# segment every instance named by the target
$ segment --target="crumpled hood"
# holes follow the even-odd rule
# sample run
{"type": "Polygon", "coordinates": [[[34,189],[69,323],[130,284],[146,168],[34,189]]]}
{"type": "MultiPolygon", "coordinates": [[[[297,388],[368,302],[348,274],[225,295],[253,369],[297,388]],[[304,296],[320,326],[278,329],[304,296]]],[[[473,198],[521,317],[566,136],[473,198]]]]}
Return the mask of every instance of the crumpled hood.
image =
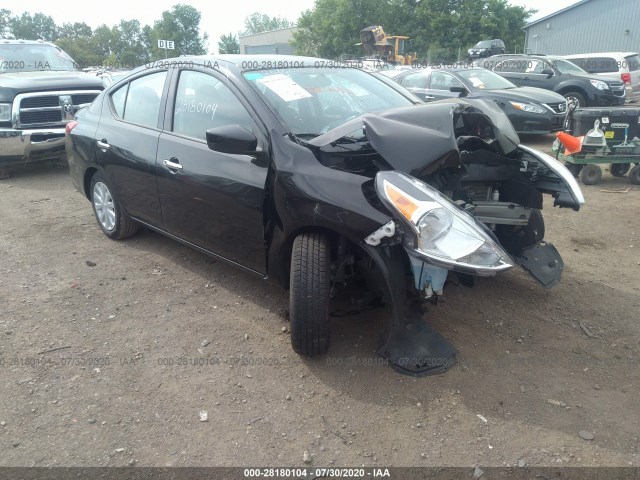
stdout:
{"type": "Polygon", "coordinates": [[[318,147],[323,147],[359,129],[364,128],[367,139],[371,145],[393,168],[415,176],[420,176],[430,165],[436,161],[459,156],[455,129],[464,126],[465,117],[484,116],[495,128],[497,147],[505,154],[515,150],[519,144],[519,138],[508,118],[500,108],[492,102],[476,99],[451,99],[363,115],[311,140],[309,144],[318,147]]]}

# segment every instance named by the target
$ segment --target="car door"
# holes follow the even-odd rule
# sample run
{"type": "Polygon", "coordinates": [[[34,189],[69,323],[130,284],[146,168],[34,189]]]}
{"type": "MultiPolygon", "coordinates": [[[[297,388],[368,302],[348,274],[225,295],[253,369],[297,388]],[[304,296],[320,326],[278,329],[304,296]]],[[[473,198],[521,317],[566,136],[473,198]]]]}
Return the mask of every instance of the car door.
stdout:
{"type": "Polygon", "coordinates": [[[167,76],[167,70],[148,72],[128,82],[109,94],[103,103],[102,115],[95,135],[97,163],[103,168],[119,201],[128,214],[153,225],[160,225],[162,220],[157,188],[155,168],[157,150],[160,133],[159,122],[164,109],[162,104],[167,76]]]}
{"type": "Polygon", "coordinates": [[[523,84],[526,86],[541,88],[546,89],[551,89],[550,84],[552,80],[547,74],[543,74],[542,71],[546,69],[553,71],[552,66],[546,61],[538,59],[531,59],[527,64],[524,70],[523,79],[523,84]]]}
{"type": "Polygon", "coordinates": [[[463,83],[450,73],[437,70],[431,72],[427,91],[427,95],[431,96],[434,100],[438,100],[452,98],[457,98],[460,96],[460,92],[453,92],[449,89],[452,87],[461,87],[466,89],[463,83]]]}
{"type": "MultiPolygon", "coordinates": [[[[524,78],[524,71],[529,61],[527,58],[504,58],[489,67],[495,72],[507,79],[518,86],[528,86],[524,78]]],[[[489,63],[490,61],[484,62],[489,63]]]]}
{"type": "Polygon", "coordinates": [[[209,149],[206,140],[206,129],[237,124],[254,133],[258,139],[258,146],[268,152],[267,137],[263,127],[252,118],[249,107],[230,86],[227,80],[213,71],[202,71],[194,69],[183,69],[175,73],[167,106],[164,130],[160,135],[156,164],[158,187],[164,230],[190,243],[261,274],[266,273],[266,260],[263,221],[266,177],[268,161],[249,155],[226,154],[209,149]]]}
{"type": "Polygon", "coordinates": [[[427,93],[429,74],[429,70],[422,70],[420,71],[408,74],[401,78],[400,83],[401,85],[424,101],[431,101],[436,99],[427,93]]]}

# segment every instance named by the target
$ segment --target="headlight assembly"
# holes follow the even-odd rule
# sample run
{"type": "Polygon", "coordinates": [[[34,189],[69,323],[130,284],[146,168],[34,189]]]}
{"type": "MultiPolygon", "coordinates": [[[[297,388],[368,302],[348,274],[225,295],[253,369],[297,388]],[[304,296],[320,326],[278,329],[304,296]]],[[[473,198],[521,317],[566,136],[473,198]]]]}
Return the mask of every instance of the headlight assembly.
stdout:
{"type": "Polygon", "coordinates": [[[12,108],[12,104],[8,103],[0,103],[0,121],[4,122],[11,121],[12,108]]]}
{"type": "Polygon", "coordinates": [[[515,109],[523,111],[532,113],[543,114],[547,112],[543,107],[530,103],[516,102],[510,101],[511,104],[515,109]]]}
{"type": "Polygon", "coordinates": [[[610,88],[609,87],[605,82],[597,80],[590,80],[590,82],[596,89],[601,90],[607,90],[610,88]]]}
{"type": "Polygon", "coordinates": [[[434,265],[478,275],[491,275],[515,266],[513,260],[486,232],[481,225],[470,215],[455,205],[438,191],[417,179],[396,171],[378,172],[376,179],[376,191],[385,204],[407,228],[405,246],[409,251],[434,265]]]}

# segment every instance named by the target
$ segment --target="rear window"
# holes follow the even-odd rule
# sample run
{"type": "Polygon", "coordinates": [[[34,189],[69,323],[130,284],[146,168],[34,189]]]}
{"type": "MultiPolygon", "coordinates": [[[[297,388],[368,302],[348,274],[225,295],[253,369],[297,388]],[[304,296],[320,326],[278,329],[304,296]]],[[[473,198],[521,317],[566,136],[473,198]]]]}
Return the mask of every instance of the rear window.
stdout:
{"type": "Polygon", "coordinates": [[[583,57],[579,58],[573,58],[568,60],[589,73],[617,73],[620,67],[619,63],[614,57],[583,57]]]}
{"type": "Polygon", "coordinates": [[[632,55],[625,57],[625,60],[629,71],[636,71],[640,70],[640,56],[638,55],[632,55]]]}

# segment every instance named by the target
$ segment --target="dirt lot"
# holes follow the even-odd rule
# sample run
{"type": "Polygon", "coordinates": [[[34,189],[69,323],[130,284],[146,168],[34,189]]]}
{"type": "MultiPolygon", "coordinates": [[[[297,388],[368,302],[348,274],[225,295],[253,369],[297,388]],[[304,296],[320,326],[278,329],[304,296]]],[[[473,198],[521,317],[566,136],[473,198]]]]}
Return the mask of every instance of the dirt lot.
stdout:
{"type": "MultiPolygon", "coordinates": [[[[417,379],[399,375],[374,355],[384,311],[333,319],[330,356],[307,361],[293,354],[286,331],[287,292],[193,251],[155,233],[144,232],[125,242],[109,241],[97,227],[88,201],[72,188],[66,169],[43,167],[18,172],[0,183],[0,373],[0,466],[210,466],[303,465],[303,451],[310,451],[315,466],[365,466],[639,465],[640,397],[640,227],[638,219],[640,188],[634,187],[626,194],[605,193],[602,189],[630,187],[629,181],[605,174],[600,185],[583,187],[588,204],[579,213],[545,207],[547,237],[562,252],[566,265],[562,284],[546,292],[519,270],[477,282],[475,288],[449,286],[446,303],[431,308],[425,317],[460,350],[460,364],[444,375],[417,379]],[[593,433],[594,440],[583,440],[578,432],[593,433]],[[199,411],[208,411],[208,421],[200,421],[199,411]]],[[[547,147],[551,138],[523,139],[547,147]]]]}

